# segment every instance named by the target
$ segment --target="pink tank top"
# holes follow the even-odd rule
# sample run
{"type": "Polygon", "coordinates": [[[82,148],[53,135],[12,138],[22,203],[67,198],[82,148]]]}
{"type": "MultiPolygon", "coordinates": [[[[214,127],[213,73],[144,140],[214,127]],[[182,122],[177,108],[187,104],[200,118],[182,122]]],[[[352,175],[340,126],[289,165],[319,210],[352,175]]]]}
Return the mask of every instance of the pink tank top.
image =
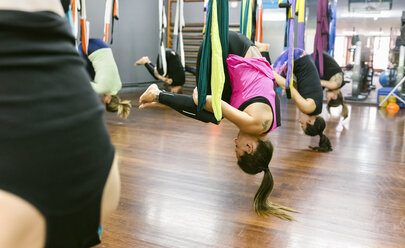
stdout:
{"type": "Polygon", "coordinates": [[[238,108],[245,102],[255,97],[265,97],[269,102],[273,112],[273,123],[268,132],[272,131],[279,126],[279,117],[277,111],[279,111],[279,98],[275,91],[275,80],[271,66],[265,58],[244,58],[236,55],[230,54],[227,59],[228,68],[232,90],[232,94],[230,102],[231,106],[238,108]]]}

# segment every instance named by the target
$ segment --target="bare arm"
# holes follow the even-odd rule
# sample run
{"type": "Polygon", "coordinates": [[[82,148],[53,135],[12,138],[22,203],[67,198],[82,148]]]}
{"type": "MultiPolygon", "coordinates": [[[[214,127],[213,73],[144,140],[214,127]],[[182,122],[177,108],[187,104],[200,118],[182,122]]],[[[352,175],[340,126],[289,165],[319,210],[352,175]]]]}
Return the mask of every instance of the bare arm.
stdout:
{"type": "Polygon", "coordinates": [[[334,90],[339,88],[342,84],[343,80],[343,76],[341,72],[339,72],[330,78],[329,81],[325,80],[321,80],[321,83],[322,87],[325,87],[331,90],[334,90]]]}
{"type": "Polygon", "coordinates": [[[297,90],[293,87],[292,90],[292,98],[301,112],[302,112],[305,114],[309,114],[314,112],[316,108],[316,104],[314,100],[310,98],[308,98],[306,99],[301,96],[297,90]]]}
{"type": "MultiPolygon", "coordinates": [[[[304,99],[294,87],[291,87],[292,91],[292,95],[291,96],[294,101],[301,112],[308,114],[312,113],[316,109],[316,105],[314,100],[310,98],[304,99]]],[[[286,79],[277,74],[278,73],[273,72],[277,84],[284,89],[285,89],[286,79]]]]}
{"type": "Polygon", "coordinates": [[[172,79],[164,77],[161,75],[159,73],[156,67],[154,69],[154,73],[155,77],[159,79],[160,81],[170,84],[172,83],[172,79]]]}
{"type": "MultiPolygon", "coordinates": [[[[262,134],[267,128],[268,124],[266,123],[265,125],[248,114],[233,107],[229,104],[222,100],[221,101],[221,109],[224,117],[230,121],[234,124],[243,132],[254,135],[262,134]],[[263,127],[265,129],[263,132],[263,127]]],[[[213,112],[212,105],[211,96],[207,96],[206,101],[204,108],[206,111],[213,112]]],[[[193,99],[196,105],[198,105],[198,97],[197,88],[194,89],[193,95],[193,99]]]]}

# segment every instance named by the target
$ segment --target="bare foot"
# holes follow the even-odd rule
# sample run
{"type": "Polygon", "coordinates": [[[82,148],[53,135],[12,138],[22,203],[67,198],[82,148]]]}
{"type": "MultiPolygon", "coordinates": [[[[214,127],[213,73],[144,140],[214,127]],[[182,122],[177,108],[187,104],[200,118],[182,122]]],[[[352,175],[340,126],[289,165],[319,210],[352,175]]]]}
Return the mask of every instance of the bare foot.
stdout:
{"type": "Polygon", "coordinates": [[[144,104],[146,103],[157,102],[158,94],[159,96],[160,91],[157,85],[155,84],[151,84],[148,88],[141,96],[139,100],[140,103],[144,104]]]}
{"type": "Polygon", "coordinates": [[[163,104],[157,102],[154,102],[150,103],[145,103],[140,105],[139,108],[139,109],[150,108],[169,108],[169,107],[163,104]]]}
{"type": "Polygon", "coordinates": [[[146,56],[143,57],[139,59],[139,60],[134,63],[134,66],[143,65],[147,63],[150,63],[150,59],[146,56]]]}

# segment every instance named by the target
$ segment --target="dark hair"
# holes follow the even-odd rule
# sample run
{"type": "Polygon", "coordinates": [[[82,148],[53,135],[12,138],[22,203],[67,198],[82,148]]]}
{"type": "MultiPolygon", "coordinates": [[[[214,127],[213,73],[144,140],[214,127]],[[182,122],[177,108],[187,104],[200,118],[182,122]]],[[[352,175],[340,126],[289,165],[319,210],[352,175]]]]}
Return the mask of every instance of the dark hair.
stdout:
{"type": "Polygon", "coordinates": [[[107,111],[112,112],[118,112],[118,114],[121,118],[126,119],[130,113],[131,105],[130,101],[126,100],[122,101],[121,100],[117,95],[111,95],[111,99],[110,103],[106,104],[105,103],[106,109],[107,111]]]}
{"type": "Polygon", "coordinates": [[[339,91],[338,95],[336,100],[332,99],[331,98],[327,104],[327,109],[330,114],[330,107],[339,107],[337,106],[342,105],[342,112],[341,114],[344,118],[345,120],[348,116],[348,109],[346,104],[345,103],[341,92],[339,91]]]}
{"type": "Polygon", "coordinates": [[[308,147],[315,151],[324,152],[332,151],[332,147],[330,141],[327,136],[324,135],[323,132],[326,126],[325,120],[321,117],[318,116],[318,118],[317,116],[313,125],[309,125],[307,122],[306,128],[304,131],[305,134],[310,136],[314,136],[319,135],[320,137],[319,146],[317,147],[308,147]]]}
{"type": "Polygon", "coordinates": [[[245,173],[253,175],[264,171],[264,174],[262,182],[258,190],[255,195],[254,199],[254,203],[255,211],[258,215],[273,215],[279,218],[287,220],[294,220],[287,212],[296,212],[298,211],[274,203],[268,202],[268,198],[273,188],[274,184],[273,178],[268,166],[271,160],[273,152],[273,146],[271,142],[267,140],[263,141],[259,139],[257,149],[253,154],[249,154],[245,152],[238,161],[238,165],[245,173]]]}

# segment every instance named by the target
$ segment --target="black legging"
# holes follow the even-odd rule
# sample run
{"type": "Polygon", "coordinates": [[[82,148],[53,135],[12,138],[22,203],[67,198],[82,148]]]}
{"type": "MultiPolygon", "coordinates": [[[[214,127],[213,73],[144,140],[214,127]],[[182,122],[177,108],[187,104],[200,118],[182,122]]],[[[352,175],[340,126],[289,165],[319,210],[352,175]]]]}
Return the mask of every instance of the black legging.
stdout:
{"type": "Polygon", "coordinates": [[[155,66],[154,64],[150,62],[151,63],[146,63],[144,64],[147,69],[152,76],[157,80],[159,80],[155,75],[154,71],[155,67],[155,66]]]}
{"type": "MultiPolygon", "coordinates": [[[[151,75],[157,80],[159,79],[155,76],[154,71],[155,66],[154,64],[150,62],[151,63],[145,63],[145,66],[151,75]]],[[[194,75],[196,75],[196,68],[193,68],[186,65],[185,67],[185,71],[186,71],[194,75]]]]}
{"type": "Polygon", "coordinates": [[[159,102],[166,105],[180,113],[188,117],[208,123],[209,122],[215,124],[219,124],[220,122],[216,120],[214,114],[210,112],[205,110],[197,111],[197,105],[195,104],[192,96],[188,95],[177,94],[165,92],[164,91],[159,93],[159,102]]]}
{"type": "MultiPolygon", "coordinates": [[[[144,64],[150,74],[157,80],[160,80],[155,76],[154,72],[155,68],[155,65],[154,64],[150,62],[151,63],[146,63],[144,64]]],[[[191,73],[192,75],[196,75],[196,69],[188,66],[186,64],[185,69],[185,71],[191,73]]],[[[175,86],[177,85],[172,85],[175,86]]]]}
{"type": "Polygon", "coordinates": [[[195,76],[196,74],[196,68],[193,68],[186,65],[185,67],[185,71],[190,73],[195,76]]]}

